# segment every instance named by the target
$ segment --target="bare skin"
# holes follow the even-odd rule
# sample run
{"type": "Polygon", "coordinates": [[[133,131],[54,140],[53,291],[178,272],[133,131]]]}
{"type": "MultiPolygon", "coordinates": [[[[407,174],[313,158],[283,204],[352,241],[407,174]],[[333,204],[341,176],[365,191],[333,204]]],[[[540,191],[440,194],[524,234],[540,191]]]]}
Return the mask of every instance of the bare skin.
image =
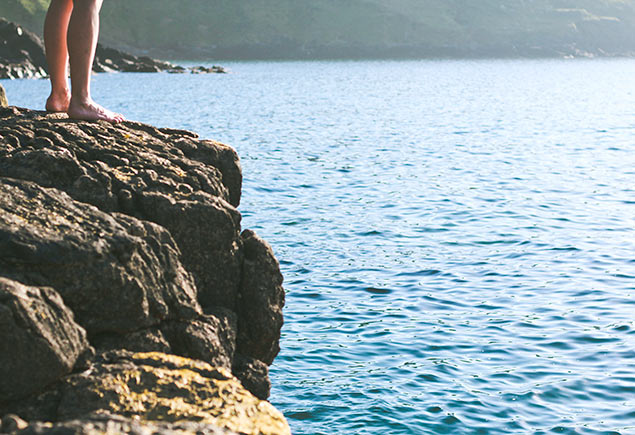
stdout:
{"type": "Polygon", "coordinates": [[[52,112],[66,112],[70,103],[71,94],[69,85],[67,81],[68,73],[68,51],[66,42],[67,38],[68,24],[73,8],[73,4],[72,0],[53,0],[51,3],[47,13],[44,30],[44,39],[51,83],[51,93],[46,102],[46,110],[52,112]]]}
{"type": "Polygon", "coordinates": [[[47,59],[51,81],[51,93],[46,103],[46,110],[53,112],[66,112],[70,118],[82,120],[103,120],[116,123],[125,120],[123,116],[104,108],[93,101],[90,92],[90,81],[99,31],[99,13],[103,0],[52,0],[46,17],[44,33],[47,59]],[[70,62],[71,87],[68,86],[67,73],[70,62]]]}

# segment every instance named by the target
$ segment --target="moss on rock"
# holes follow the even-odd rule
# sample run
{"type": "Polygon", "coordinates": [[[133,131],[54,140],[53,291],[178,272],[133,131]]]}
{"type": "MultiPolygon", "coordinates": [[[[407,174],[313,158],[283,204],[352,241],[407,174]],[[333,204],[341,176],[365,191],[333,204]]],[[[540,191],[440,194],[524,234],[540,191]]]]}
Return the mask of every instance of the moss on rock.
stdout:
{"type": "Polygon", "coordinates": [[[276,435],[291,434],[284,416],[269,403],[258,399],[246,390],[236,378],[226,369],[213,367],[203,362],[156,352],[147,353],[111,352],[103,355],[88,371],[66,378],[59,387],[61,398],[58,408],[58,419],[64,421],[80,418],[96,411],[113,413],[128,418],[134,417],[146,421],[174,422],[189,421],[210,424],[238,433],[252,435],[276,435]]]}

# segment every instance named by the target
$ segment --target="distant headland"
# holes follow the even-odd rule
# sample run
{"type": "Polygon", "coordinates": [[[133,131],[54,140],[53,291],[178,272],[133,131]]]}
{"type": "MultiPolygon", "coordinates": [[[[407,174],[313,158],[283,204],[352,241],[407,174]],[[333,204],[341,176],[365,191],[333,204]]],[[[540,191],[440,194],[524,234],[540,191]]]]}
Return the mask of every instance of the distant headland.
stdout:
{"type": "MultiPolygon", "coordinates": [[[[327,0],[279,0],[259,2],[209,0],[205,2],[176,2],[165,0],[143,1],[143,7],[127,0],[110,0],[104,3],[102,11],[102,41],[107,45],[137,54],[172,59],[308,59],[331,58],[435,58],[632,56],[635,52],[635,0],[579,1],[548,0],[520,1],[485,0],[476,2],[468,0],[353,0],[342,2],[327,0]]],[[[0,14],[39,34],[49,1],[5,0],[0,4],[0,14]]]]}
{"type": "MultiPolygon", "coordinates": [[[[34,33],[29,31],[19,24],[12,22],[0,17],[0,79],[37,78],[47,77],[47,65],[43,41],[34,33]]],[[[205,73],[226,73],[227,71],[221,66],[205,66],[185,67],[145,56],[137,56],[98,44],[95,59],[93,65],[93,71],[98,72],[159,72],[200,74],[205,73]]]]}

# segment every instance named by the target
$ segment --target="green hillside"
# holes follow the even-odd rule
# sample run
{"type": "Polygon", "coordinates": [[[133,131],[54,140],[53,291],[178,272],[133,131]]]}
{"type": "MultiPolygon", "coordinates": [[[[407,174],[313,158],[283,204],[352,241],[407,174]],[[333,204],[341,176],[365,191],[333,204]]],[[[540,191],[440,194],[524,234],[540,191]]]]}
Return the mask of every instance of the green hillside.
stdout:
{"type": "MultiPolygon", "coordinates": [[[[105,0],[102,12],[102,42],[137,52],[146,51],[163,57],[286,58],[323,57],[448,56],[542,56],[576,54],[635,54],[635,0],[196,0],[105,0]]],[[[21,23],[37,32],[42,26],[47,0],[1,0],[0,15],[21,23]]]]}

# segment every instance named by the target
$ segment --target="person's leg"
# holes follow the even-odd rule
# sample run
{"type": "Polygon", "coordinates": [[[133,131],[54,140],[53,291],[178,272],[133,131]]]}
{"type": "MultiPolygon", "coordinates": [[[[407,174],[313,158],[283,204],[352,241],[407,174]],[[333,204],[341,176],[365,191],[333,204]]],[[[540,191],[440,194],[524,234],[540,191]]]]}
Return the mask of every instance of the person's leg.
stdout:
{"type": "Polygon", "coordinates": [[[51,84],[51,93],[46,103],[46,110],[54,112],[66,112],[68,108],[70,100],[70,91],[68,83],[68,65],[67,32],[69,22],[73,8],[73,0],[52,0],[47,13],[44,28],[44,40],[51,84]]]}
{"type": "Polygon", "coordinates": [[[92,100],[90,90],[90,83],[92,68],[99,32],[99,13],[103,0],[73,0],[74,4],[69,24],[67,41],[70,61],[71,81],[71,98],[67,113],[72,118],[86,120],[105,120],[113,122],[123,121],[123,116],[114,113],[97,104],[92,100]]]}

